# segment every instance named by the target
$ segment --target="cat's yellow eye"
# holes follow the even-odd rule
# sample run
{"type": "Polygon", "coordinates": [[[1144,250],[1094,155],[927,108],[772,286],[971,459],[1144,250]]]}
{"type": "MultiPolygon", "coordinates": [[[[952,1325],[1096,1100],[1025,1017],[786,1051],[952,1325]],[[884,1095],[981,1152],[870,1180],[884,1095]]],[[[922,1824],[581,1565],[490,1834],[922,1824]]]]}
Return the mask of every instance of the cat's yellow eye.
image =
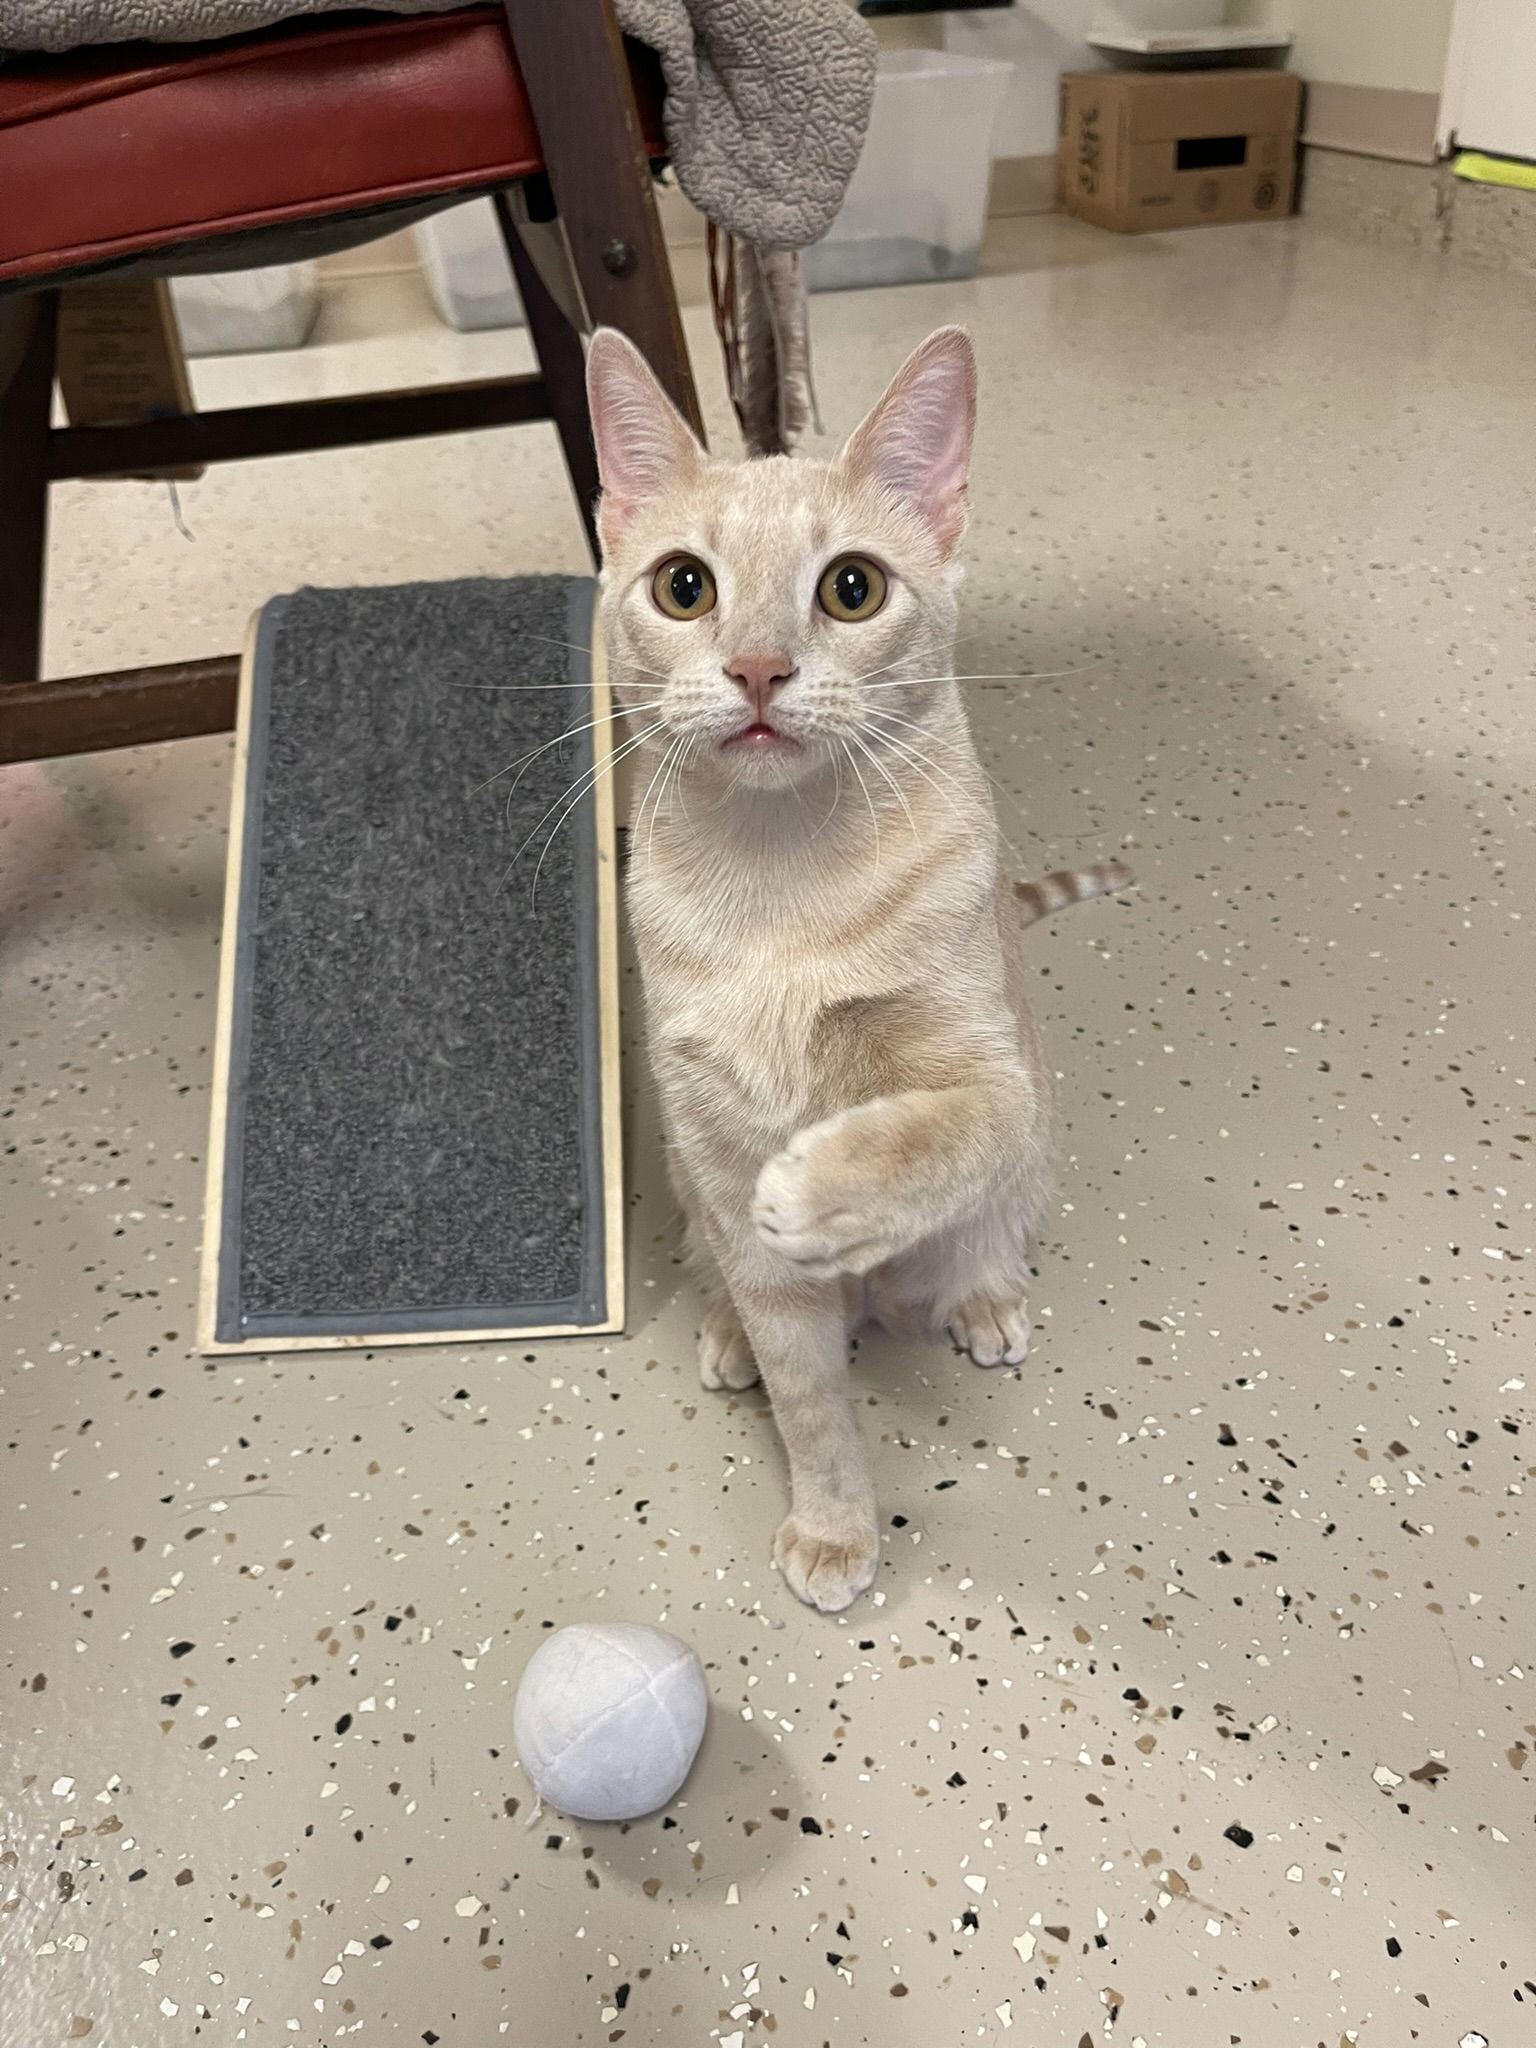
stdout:
{"type": "Polygon", "coordinates": [[[652,595],[659,609],[669,617],[678,620],[690,620],[702,617],[714,609],[716,602],[716,590],[713,578],[703,563],[690,556],[679,555],[668,559],[656,570],[652,582],[652,595]]]}
{"type": "Polygon", "coordinates": [[[832,619],[844,622],[858,622],[870,618],[882,608],[887,592],[886,578],[878,565],[863,556],[849,555],[834,561],[824,573],[818,586],[818,603],[832,619]]]}

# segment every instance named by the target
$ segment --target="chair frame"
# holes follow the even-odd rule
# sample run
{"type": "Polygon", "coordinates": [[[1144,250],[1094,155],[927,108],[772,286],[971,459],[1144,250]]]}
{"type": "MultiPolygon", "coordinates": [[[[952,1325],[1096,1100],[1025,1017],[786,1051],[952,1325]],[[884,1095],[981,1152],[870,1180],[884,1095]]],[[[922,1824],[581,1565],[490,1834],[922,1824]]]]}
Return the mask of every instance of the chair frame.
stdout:
{"type": "Polygon", "coordinates": [[[586,325],[615,325],[640,347],[685,418],[702,434],[701,420],[621,34],[609,0],[505,0],[508,28],[543,147],[544,175],[561,232],[535,236],[512,188],[493,195],[539,365],[536,373],[406,390],[226,409],[113,427],[56,427],[50,424],[60,289],[43,286],[0,298],[0,762],[82,752],[225,730],[234,724],[240,659],[233,655],[50,681],[39,680],[47,554],[48,496],[53,482],[317,450],[548,419],[555,424],[594,558],[597,470],[585,393],[583,336],[561,305],[579,302],[586,325]],[[548,251],[562,251],[569,275],[554,276],[548,251]]]}

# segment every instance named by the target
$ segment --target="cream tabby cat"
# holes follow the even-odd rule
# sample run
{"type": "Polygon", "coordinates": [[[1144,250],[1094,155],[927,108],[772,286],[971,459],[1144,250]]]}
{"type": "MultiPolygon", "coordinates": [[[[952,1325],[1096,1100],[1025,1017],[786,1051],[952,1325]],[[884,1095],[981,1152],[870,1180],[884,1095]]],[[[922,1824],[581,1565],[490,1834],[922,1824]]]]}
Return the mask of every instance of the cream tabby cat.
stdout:
{"type": "Polygon", "coordinates": [[[1051,1196],[1051,1080],[1026,1003],[1018,927],[1035,915],[1129,879],[1112,863],[1016,892],[999,871],[994,810],[952,674],[976,372],[968,337],[948,327],[917,349],[835,461],[708,461],[628,341],[602,330],[589,350],[589,388],[603,486],[601,622],[640,764],[629,902],[644,978],[650,1042],[676,1185],[712,1292],[700,1343],[700,1374],[709,1388],[766,1385],[789,1462],[792,1502],[774,1557],[795,1594],[824,1611],[842,1610],[871,1584],[879,1560],[875,1497],[847,1380],[848,1334],[861,1320],[952,1337],[981,1366],[1016,1364],[1026,1357],[1028,1246],[1051,1196]]]}

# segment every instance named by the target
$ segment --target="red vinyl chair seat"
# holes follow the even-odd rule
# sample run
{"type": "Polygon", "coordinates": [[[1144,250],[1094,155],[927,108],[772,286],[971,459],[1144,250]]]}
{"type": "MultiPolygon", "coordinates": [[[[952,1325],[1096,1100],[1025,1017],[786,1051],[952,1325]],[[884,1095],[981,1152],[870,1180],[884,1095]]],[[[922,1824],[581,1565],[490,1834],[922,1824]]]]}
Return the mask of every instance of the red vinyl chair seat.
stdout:
{"type": "MultiPolygon", "coordinates": [[[[146,261],[195,245],[324,220],[383,212],[451,194],[508,185],[542,169],[542,147],[499,6],[479,6],[445,14],[399,17],[318,16],[252,36],[189,45],[121,44],[52,57],[15,58],[0,67],[0,290],[146,261]]],[[[665,154],[660,71],[651,53],[633,44],[628,51],[647,147],[654,159],[665,154]]]]}

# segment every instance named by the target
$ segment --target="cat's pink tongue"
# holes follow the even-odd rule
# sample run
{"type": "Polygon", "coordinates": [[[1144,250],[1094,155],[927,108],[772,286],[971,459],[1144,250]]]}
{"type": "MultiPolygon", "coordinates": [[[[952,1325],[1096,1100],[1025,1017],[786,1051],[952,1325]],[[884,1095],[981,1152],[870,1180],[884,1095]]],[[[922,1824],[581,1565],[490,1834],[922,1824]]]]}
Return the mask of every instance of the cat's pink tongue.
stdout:
{"type": "Polygon", "coordinates": [[[731,744],[761,747],[777,744],[782,737],[776,729],[766,723],[756,722],[732,738],[731,744]]]}

